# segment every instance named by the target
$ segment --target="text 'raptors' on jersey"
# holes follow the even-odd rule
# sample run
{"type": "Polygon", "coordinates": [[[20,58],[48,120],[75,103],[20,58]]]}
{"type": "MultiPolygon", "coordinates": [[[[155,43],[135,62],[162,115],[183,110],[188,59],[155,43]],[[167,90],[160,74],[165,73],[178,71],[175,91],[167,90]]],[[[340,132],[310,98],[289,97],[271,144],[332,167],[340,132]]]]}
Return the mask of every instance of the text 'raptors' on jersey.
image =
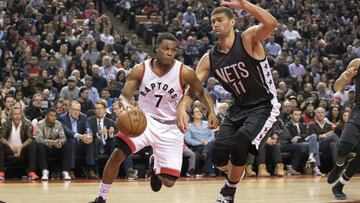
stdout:
{"type": "Polygon", "coordinates": [[[153,59],[149,59],[144,62],[144,71],[141,83],[139,87],[139,106],[151,117],[165,121],[174,121],[176,118],[176,108],[183,96],[184,92],[183,86],[181,80],[181,72],[183,64],[180,61],[174,60],[172,67],[168,71],[168,72],[160,76],[161,75],[156,74],[152,67],[153,59]]]}

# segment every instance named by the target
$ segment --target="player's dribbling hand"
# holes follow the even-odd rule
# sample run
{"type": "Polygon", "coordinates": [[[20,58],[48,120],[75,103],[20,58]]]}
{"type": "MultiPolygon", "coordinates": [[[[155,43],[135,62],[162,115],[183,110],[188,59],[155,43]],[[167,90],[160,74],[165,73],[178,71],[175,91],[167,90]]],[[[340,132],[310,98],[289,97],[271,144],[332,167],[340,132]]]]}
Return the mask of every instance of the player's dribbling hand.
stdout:
{"type": "Polygon", "coordinates": [[[243,8],[249,3],[245,0],[231,0],[229,1],[221,1],[221,5],[223,6],[227,6],[233,8],[243,8]]]}
{"type": "Polygon", "coordinates": [[[182,133],[186,133],[186,132],[188,128],[189,117],[187,113],[185,112],[187,111],[177,111],[176,122],[179,129],[182,133]]]}
{"type": "Polygon", "coordinates": [[[214,129],[218,127],[218,120],[215,114],[216,113],[210,113],[208,116],[208,125],[209,129],[214,129]]]}

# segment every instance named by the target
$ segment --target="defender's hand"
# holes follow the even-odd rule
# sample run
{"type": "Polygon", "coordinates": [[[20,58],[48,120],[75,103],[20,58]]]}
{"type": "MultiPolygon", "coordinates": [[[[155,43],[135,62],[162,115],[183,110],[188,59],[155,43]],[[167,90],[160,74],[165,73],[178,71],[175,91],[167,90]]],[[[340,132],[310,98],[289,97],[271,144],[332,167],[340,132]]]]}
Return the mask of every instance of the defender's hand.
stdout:
{"type": "Polygon", "coordinates": [[[179,129],[182,133],[185,133],[188,129],[189,116],[188,115],[186,112],[187,111],[177,111],[176,120],[177,125],[179,129]]]}
{"type": "Polygon", "coordinates": [[[244,8],[248,5],[248,1],[244,0],[232,0],[228,1],[222,1],[221,4],[223,6],[227,6],[233,8],[244,8]]]}
{"type": "Polygon", "coordinates": [[[208,125],[209,129],[214,129],[218,127],[218,120],[215,114],[216,113],[210,113],[208,116],[208,125]]]}

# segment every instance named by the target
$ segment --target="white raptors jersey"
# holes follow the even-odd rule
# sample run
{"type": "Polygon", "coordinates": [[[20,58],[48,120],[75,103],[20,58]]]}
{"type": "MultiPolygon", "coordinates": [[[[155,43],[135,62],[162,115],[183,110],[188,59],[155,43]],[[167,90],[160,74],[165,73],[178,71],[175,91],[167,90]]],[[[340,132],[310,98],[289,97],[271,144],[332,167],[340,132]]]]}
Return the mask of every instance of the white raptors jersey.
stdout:
{"type": "Polygon", "coordinates": [[[176,108],[179,102],[183,96],[184,92],[183,88],[181,84],[181,71],[183,64],[175,59],[172,66],[168,71],[168,72],[161,76],[155,73],[152,67],[152,59],[147,59],[149,60],[144,61],[144,71],[142,81],[139,88],[139,105],[142,110],[148,115],[156,119],[164,121],[174,121],[176,118],[176,108]]]}

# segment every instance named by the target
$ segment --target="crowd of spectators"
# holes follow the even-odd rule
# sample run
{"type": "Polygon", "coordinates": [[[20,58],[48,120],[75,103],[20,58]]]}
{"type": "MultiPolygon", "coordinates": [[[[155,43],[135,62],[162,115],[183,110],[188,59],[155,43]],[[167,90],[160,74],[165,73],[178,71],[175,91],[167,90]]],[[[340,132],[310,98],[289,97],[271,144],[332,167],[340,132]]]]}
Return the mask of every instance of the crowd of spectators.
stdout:
{"type": "MultiPolygon", "coordinates": [[[[270,137],[267,144],[272,150],[271,155],[275,164],[275,174],[284,175],[281,153],[291,153],[291,162],[286,164],[286,169],[292,174],[298,174],[304,172],[300,161],[301,153],[309,153],[305,166],[315,165],[309,174],[321,175],[321,170],[326,172],[331,169],[332,165],[321,166],[320,161],[320,154],[330,154],[333,162],[335,159],[336,143],[350,110],[354,104],[354,84],[349,85],[341,92],[334,92],[333,86],[335,81],[351,60],[360,56],[360,36],[359,15],[360,3],[355,1],[346,2],[337,0],[305,0],[301,1],[281,0],[270,1],[263,0],[259,1],[251,1],[268,10],[275,16],[279,23],[272,35],[263,43],[271,68],[279,100],[282,104],[282,113],[278,121],[275,133],[270,137]],[[304,129],[294,131],[293,126],[297,126],[299,122],[304,129]],[[293,115],[300,113],[300,117],[292,121],[293,115]]],[[[163,23],[155,23],[150,27],[155,38],[159,32],[171,32],[177,37],[178,53],[177,59],[195,69],[200,57],[215,45],[216,39],[212,32],[210,15],[213,8],[219,5],[219,1],[179,1],[175,0],[165,1],[141,1],[115,0],[117,14],[123,20],[127,20],[122,16],[136,15],[159,16],[163,19],[163,23]]],[[[225,103],[231,104],[231,95],[211,76],[205,85],[206,89],[213,94],[219,107],[225,103]]],[[[241,32],[258,23],[254,17],[239,9],[235,9],[236,23],[235,27],[237,31],[241,32]]],[[[261,174],[268,174],[265,164],[265,154],[260,154],[257,161],[261,174]]],[[[185,138],[185,143],[194,149],[193,143],[185,138]]]]}
{"type": "MultiPolygon", "coordinates": [[[[4,178],[4,166],[5,154],[29,158],[28,174],[30,178],[37,178],[35,172],[39,170],[44,178],[48,176],[49,168],[45,162],[46,157],[33,155],[39,150],[43,154],[55,154],[62,159],[62,175],[64,179],[76,178],[72,172],[77,166],[76,155],[84,154],[86,173],[86,177],[96,178],[95,168],[97,157],[112,150],[111,140],[117,131],[114,122],[117,109],[117,99],[121,92],[129,72],[133,66],[151,57],[145,50],[138,36],[134,34],[127,38],[123,30],[116,30],[108,15],[103,13],[102,1],[74,0],[0,0],[0,7],[0,98],[1,108],[0,179],[4,178]],[[15,133],[21,134],[21,139],[12,139],[15,133]],[[66,154],[64,148],[69,148],[70,154],[66,154]],[[111,122],[104,121],[104,116],[109,118],[111,122]],[[32,125],[32,131],[27,130],[28,125],[32,125]],[[97,123],[95,130],[93,125],[88,123],[97,123]],[[20,122],[21,130],[16,129],[20,122]],[[62,124],[60,129],[58,122],[62,124]]],[[[330,169],[322,167],[319,155],[323,152],[335,153],[334,147],[354,102],[354,86],[350,85],[340,92],[334,92],[333,87],[334,82],[351,60],[360,56],[360,32],[359,19],[360,3],[356,1],[324,0],[304,0],[300,1],[282,0],[262,0],[253,2],[270,11],[278,20],[278,27],[263,45],[266,50],[279,100],[282,104],[282,113],[278,120],[276,130],[267,143],[270,146],[275,145],[273,158],[276,164],[276,174],[282,176],[282,157],[275,155],[277,151],[291,153],[291,160],[286,169],[294,174],[303,172],[300,161],[301,153],[308,153],[306,163],[317,163],[312,173],[318,175],[330,169]],[[303,128],[299,129],[299,122],[303,128]]],[[[215,45],[216,39],[212,33],[210,14],[213,8],[219,5],[219,1],[199,0],[182,1],[178,0],[104,0],[104,4],[125,22],[128,15],[156,15],[163,19],[163,23],[154,23],[151,28],[154,36],[162,32],[169,32],[176,35],[178,47],[177,59],[194,69],[202,55],[215,45]]],[[[205,129],[204,141],[198,135],[193,142],[190,131],[185,141],[186,149],[196,151],[205,166],[203,172],[213,177],[215,171],[209,160],[208,150],[211,146],[213,135],[205,129]]],[[[213,95],[217,105],[219,121],[223,118],[224,109],[231,104],[231,96],[212,76],[204,86],[213,95]]],[[[236,30],[240,32],[257,23],[254,17],[243,11],[235,9],[236,21],[236,30]]],[[[206,117],[206,109],[193,104],[192,117],[206,117]]],[[[137,171],[133,169],[130,158],[125,165],[128,177],[136,177],[137,171]]],[[[264,153],[256,163],[264,169],[264,153]]],[[[193,129],[204,124],[195,118],[193,129]]],[[[188,170],[188,176],[194,176],[194,170],[188,170]]],[[[267,174],[266,168],[263,174],[267,174]]]]}

